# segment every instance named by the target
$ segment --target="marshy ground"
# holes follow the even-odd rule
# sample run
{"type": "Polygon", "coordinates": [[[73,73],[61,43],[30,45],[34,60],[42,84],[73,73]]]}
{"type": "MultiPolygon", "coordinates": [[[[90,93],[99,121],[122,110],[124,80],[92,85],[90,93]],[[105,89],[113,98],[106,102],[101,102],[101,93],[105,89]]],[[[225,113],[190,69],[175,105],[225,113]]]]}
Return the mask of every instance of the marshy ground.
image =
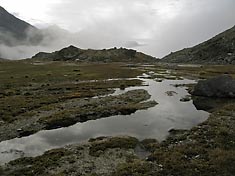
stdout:
{"type": "MultiPolygon", "coordinates": [[[[207,78],[221,74],[235,75],[235,66],[193,66],[161,64],[152,66],[130,65],[117,63],[107,64],[86,64],[63,62],[45,62],[16,61],[12,62],[0,62],[0,137],[1,141],[32,134],[43,129],[58,128],[93,119],[119,114],[130,114],[139,109],[144,109],[154,106],[157,102],[147,101],[151,96],[144,90],[131,91],[124,94],[110,97],[105,95],[112,93],[114,88],[123,88],[142,85],[142,80],[124,78],[134,78],[147,72],[150,78],[160,82],[166,79],[182,79],[183,77],[197,79],[207,78]],[[95,99],[91,97],[99,97],[95,99]]],[[[0,173],[4,175],[98,175],[132,176],[153,175],[193,175],[221,175],[228,176],[233,175],[235,162],[235,104],[229,100],[212,109],[209,119],[189,130],[171,130],[169,137],[160,143],[153,139],[147,139],[140,141],[133,137],[122,136],[118,137],[102,137],[91,139],[86,144],[75,144],[63,148],[50,150],[41,156],[33,158],[21,158],[0,167],[0,173]],[[143,148],[143,152],[149,154],[145,157],[140,156],[138,148],[143,148]]],[[[193,89],[193,85],[188,85],[189,89],[193,89]]]]}
{"type": "Polygon", "coordinates": [[[28,62],[13,62],[5,62],[1,63],[0,72],[1,72],[0,103],[0,141],[16,137],[29,135],[43,129],[56,128],[56,127],[67,126],[80,121],[86,121],[87,115],[91,120],[97,114],[101,117],[122,113],[130,113],[134,112],[138,109],[145,108],[143,104],[137,104],[144,100],[148,100],[149,96],[147,92],[135,92],[121,96],[117,96],[117,102],[114,97],[103,97],[95,99],[90,98],[108,94],[114,92],[113,88],[123,88],[131,86],[135,86],[143,84],[140,80],[134,79],[129,80],[124,78],[132,78],[142,73],[136,69],[129,69],[119,64],[86,64],[82,65],[73,63],[60,62],[50,63],[36,63],[28,62]],[[90,114],[92,108],[94,115],[90,114]],[[129,97],[137,97],[135,100],[129,97]],[[140,95],[139,98],[133,94],[140,95]],[[73,116],[79,113],[79,116],[73,116]],[[123,106],[124,100],[126,104],[123,106]],[[114,111],[107,111],[111,109],[114,111]],[[75,108],[79,106],[81,108],[75,108]]]}

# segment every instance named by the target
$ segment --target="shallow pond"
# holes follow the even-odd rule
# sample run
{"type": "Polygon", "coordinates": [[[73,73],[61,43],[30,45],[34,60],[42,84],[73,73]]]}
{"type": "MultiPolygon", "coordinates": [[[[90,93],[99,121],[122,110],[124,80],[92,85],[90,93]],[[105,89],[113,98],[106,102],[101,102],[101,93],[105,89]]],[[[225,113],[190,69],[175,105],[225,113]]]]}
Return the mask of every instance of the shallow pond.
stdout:
{"type": "Polygon", "coordinates": [[[166,80],[159,82],[149,79],[143,79],[148,86],[132,87],[122,90],[117,89],[113,95],[118,95],[130,90],[141,89],[147,90],[151,96],[151,99],[159,103],[155,107],[144,110],[137,111],[136,113],[129,115],[119,115],[92,121],[88,121],[84,123],[78,123],[72,126],[53,130],[41,131],[28,137],[18,138],[6,141],[0,142],[0,165],[14,159],[25,156],[36,156],[41,154],[47,150],[64,146],[69,144],[82,142],[86,141],[90,138],[101,136],[107,136],[128,135],[136,137],[140,139],[149,138],[155,138],[161,141],[167,137],[169,129],[189,129],[198,124],[206,120],[209,114],[204,111],[198,111],[193,104],[192,101],[185,102],[181,102],[180,99],[188,94],[185,87],[175,87],[174,84],[183,84],[196,83],[192,80],[166,80]],[[171,97],[165,92],[170,91],[174,92],[171,97]]]}

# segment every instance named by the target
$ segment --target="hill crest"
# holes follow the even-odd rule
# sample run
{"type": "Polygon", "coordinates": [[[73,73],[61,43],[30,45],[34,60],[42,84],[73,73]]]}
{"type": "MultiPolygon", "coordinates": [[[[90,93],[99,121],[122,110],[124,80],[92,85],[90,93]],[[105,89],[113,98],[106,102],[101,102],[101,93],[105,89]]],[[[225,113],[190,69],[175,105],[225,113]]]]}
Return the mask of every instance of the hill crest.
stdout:
{"type": "Polygon", "coordinates": [[[164,62],[177,63],[208,64],[235,64],[235,26],[233,26],[233,27],[225,31],[206,41],[200,44],[190,48],[186,48],[176,52],[174,52],[166,56],[161,60],[164,62]]]}
{"type": "Polygon", "coordinates": [[[109,49],[96,50],[92,49],[81,49],[72,45],[70,46],[62,49],[51,53],[41,52],[32,57],[32,59],[41,60],[65,61],[71,61],[92,62],[155,62],[158,60],[157,59],[153,57],[142,53],[132,49],[120,48],[116,48],[116,47],[109,49]]]}

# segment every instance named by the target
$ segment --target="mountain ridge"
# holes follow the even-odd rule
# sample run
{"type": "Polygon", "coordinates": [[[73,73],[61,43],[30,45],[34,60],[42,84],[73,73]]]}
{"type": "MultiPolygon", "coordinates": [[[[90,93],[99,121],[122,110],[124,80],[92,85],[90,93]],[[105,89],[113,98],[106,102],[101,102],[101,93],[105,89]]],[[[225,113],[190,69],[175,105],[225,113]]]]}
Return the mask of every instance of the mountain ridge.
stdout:
{"type": "Polygon", "coordinates": [[[37,60],[42,60],[63,61],[72,61],[93,62],[155,62],[158,60],[157,59],[153,57],[142,53],[132,49],[120,48],[116,48],[116,47],[109,49],[96,50],[92,49],[81,49],[76,47],[72,45],[69,45],[71,46],[61,49],[61,50],[50,53],[42,52],[37,53],[36,55],[32,57],[32,59],[37,60]]]}
{"type": "Polygon", "coordinates": [[[175,52],[173,52],[166,56],[162,58],[162,62],[178,63],[182,63],[203,64],[235,64],[235,26],[233,26],[233,27],[225,31],[206,41],[202,43],[190,48],[186,48],[175,52]]]}
{"type": "Polygon", "coordinates": [[[0,44],[4,44],[10,46],[15,46],[23,43],[31,45],[32,44],[34,45],[41,41],[42,37],[39,29],[38,29],[32,25],[16,17],[7,11],[7,10],[0,6],[0,44]]]}

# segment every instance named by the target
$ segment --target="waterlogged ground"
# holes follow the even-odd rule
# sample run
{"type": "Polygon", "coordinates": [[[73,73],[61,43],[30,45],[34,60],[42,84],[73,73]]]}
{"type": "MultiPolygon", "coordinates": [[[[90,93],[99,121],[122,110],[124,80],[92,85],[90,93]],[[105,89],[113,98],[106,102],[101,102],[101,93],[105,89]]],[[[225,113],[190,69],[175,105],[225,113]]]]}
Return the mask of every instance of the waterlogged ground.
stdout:
{"type": "Polygon", "coordinates": [[[16,124],[22,125],[27,121],[32,122],[36,119],[36,125],[42,123],[44,127],[39,125],[35,131],[26,130],[27,137],[16,138],[24,129],[15,128],[15,132],[9,135],[7,130],[1,130],[0,156],[1,164],[19,158],[7,164],[0,166],[0,175],[56,175],[113,176],[174,175],[190,176],[199,175],[207,176],[216,175],[232,176],[234,172],[235,157],[235,132],[234,125],[235,117],[233,101],[224,102],[211,110],[211,115],[204,111],[197,111],[184,85],[191,88],[197,79],[206,78],[224,73],[234,75],[234,66],[228,66],[154,65],[135,65],[113,64],[79,65],[75,63],[21,63],[13,62],[0,65],[1,79],[0,91],[1,109],[0,113],[7,116],[1,116],[0,127],[12,127],[16,124]],[[64,106],[70,108],[70,112],[77,113],[76,107],[71,106],[71,103],[90,107],[79,112],[85,115],[91,110],[98,112],[106,112],[104,116],[94,119],[95,112],[87,119],[76,119],[77,123],[69,127],[55,126],[55,122],[63,120],[74,120],[74,118],[66,115],[64,106]],[[40,98],[33,105],[35,94],[40,98]],[[54,115],[53,109],[58,110],[60,116],[54,115]],[[127,102],[127,106],[121,106],[117,103],[127,102]],[[23,105],[18,101],[12,101],[16,99],[25,101],[23,105]],[[144,73],[148,73],[136,79],[132,79],[144,73]],[[45,126],[52,130],[42,130],[45,126]],[[114,71],[107,75],[107,71],[114,71]],[[44,112],[51,112],[52,116],[44,112]],[[107,138],[99,136],[112,136],[107,138]],[[111,116],[116,113],[121,115],[111,116]],[[88,80],[100,80],[90,82],[88,80]],[[109,113],[115,107],[115,111],[109,113]],[[36,157],[27,157],[23,156],[38,156],[36,157]],[[89,88],[84,90],[84,86],[89,88]],[[39,123],[37,113],[39,113],[39,123]]]}
{"type": "Polygon", "coordinates": [[[141,140],[147,138],[153,138],[161,141],[167,137],[169,129],[188,129],[204,121],[208,117],[208,113],[203,111],[198,111],[193,105],[192,101],[185,102],[181,102],[180,99],[188,95],[185,87],[177,87],[173,85],[190,84],[196,81],[186,79],[184,80],[165,80],[161,82],[157,82],[151,79],[140,79],[144,82],[145,86],[127,88],[124,90],[117,89],[113,94],[108,94],[111,96],[115,96],[126,93],[126,92],[141,89],[147,90],[151,97],[150,99],[159,103],[155,106],[146,110],[140,110],[133,114],[129,115],[119,115],[101,119],[93,120],[82,123],[78,123],[69,127],[52,130],[42,131],[28,137],[18,138],[1,142],[0,144],[1,162],[3,163],[16,158],[24,156],[34,156],[39,155],[48,150],[54,148],[62,147],[69,144],[84,142],[91,138],[102,136],[113,136],[124,135],[133,136],[141,140]],[[172,92],[172,95],[169,95],[168,92],[172,92]]]}

